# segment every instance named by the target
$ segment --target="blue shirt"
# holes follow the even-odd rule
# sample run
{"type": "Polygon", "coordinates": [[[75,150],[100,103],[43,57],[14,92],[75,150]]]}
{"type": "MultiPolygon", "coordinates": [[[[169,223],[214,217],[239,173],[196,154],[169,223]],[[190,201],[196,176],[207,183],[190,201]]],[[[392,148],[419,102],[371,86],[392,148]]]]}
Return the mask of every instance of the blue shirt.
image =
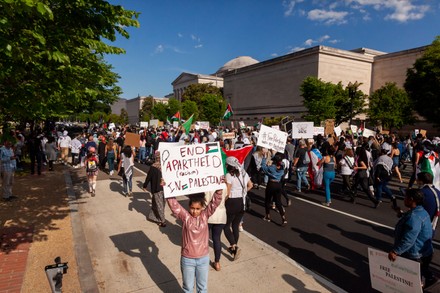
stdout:
{"type": "Polygon", "coordinates": [[[7,148],[4,146],[0,148],[0,161],[1,159],[0,168],[1,172],[14,172],[16,168],[16,160],[11,160],[11,157],[14,156],[14,152],[13,152],[12,148],[7,148]]]}
{"type": "Polygon", "coordinates": [[[267,165],[265,156],[263,158],[261,164],[261,168],[265,174],[267,174],[269,178],[274,180],[279,181],[281,180],[284,174],[284,169],[283,165],[280,169],[277,169],[277,166],[273,164],[270,166],[267,165]]]}
{"type": "Polygon", "coordinates": [[[432,230],[430,218],[424,207],[420,205],[405,213],[400,219],[396,225],[395,230],[395,238],[393,250],[396,254],[412,259],[418,259],[422,257],[426,257],[432,255],[433,251],[432,240],[432,230]]]}

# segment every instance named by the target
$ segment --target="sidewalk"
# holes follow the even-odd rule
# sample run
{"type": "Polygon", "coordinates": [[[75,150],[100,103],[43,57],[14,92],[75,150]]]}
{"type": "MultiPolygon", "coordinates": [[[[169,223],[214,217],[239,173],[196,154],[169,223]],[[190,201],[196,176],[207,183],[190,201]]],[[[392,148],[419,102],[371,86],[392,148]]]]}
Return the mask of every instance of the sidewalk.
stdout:
{"type": "MultiPolygon", "coordinates": [[[[181,228],[167,206],[166,211],[167,227],[161,228],[146,220],[151,204],[151,196],[141,190],[145,175],[137,171],[133,179],[133,197],[124,197],[121,192],[122,188],[120,177],[114,175],[110,177],[106,174],[101,173],[97,186],[96,198],[84,193],[85,184],[82,189],[75,184],[76,193],[82,191],[79,208],[83,229],[95,276],[100,292],[181,292],[180,253],[181,228]]],[[[244,232],[240,236],[241,258],[233,262],[224,245],[221,261],[222,269],[219,273],[211,268],[209,274],[209,292],[322,292],[341,291],[338,287],[327,288],[320,284],[314,276],[306,272],[288,258],[244,232]]],[[[210,248],[211,260],[214,252],[210,248]]],[[[225,238],[222,243],[227,243],[225,238]]]]}
{"type": "MultiPolygon", "coordinates": [[[[167,206],[166,213],[168,224],[165,229],[145,220],[151,205],[151,196],[141,190],[145,175],[137,171],[133,180],[133,197],[124,197],[121,193],[122,189],[120,177],[100,173],[95,197],[89,197],[84,170],[56,165],[56,172],[46,172],[42,177],[26,175],[17,177],[12,191],[20,198],[16,201],[0,203],[0,227],[9,240],[5,251],[3,240],[0,255],[0,292],[50,292],[43,266],[53,264],[54,257],[61,256],[62,262],[68,262],[69,268],[63,280],[63,292],[181,292],[180,252],[181,228],[167,206]],[[18,285],[12,291],[11,282],[18,285]],[[19,256],[12,263],[11,256],[19,256]]],[[[222,271],[209,270],[209,292],[342,292],[339,288],[303,269],[290,259],[243,231],[240,236],[241,258],[233,262],[224,245],[221,259],[222,271]]],[[[210,255],[213,260],[213,252],[210,248],[210,255]]]]}

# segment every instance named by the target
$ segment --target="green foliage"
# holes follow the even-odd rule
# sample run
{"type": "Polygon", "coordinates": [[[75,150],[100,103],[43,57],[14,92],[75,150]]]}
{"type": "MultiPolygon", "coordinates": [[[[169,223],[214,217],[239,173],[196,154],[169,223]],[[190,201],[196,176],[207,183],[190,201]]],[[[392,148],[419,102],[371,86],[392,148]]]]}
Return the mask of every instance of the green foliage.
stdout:
{"type": "Polygon", "coordinates": [[[369,107],[367,112],[372,124],[381,125],[386,129],[399,128],[406,124],[410,124],[414,122],[414,120],[411,109],[411,103],[408,96],[404,90],[397,87],[396,83],[386,83],[384,86],[378,89],[370,96],[369,107]]]}
{"type": "Polygon", "coordinates": [[[421,58],[417,59],[412,68],[408,69],[406,81],[404,86],[417,112],[429,122],[433,123],[438,126],[440,126],[440,47],[440,36],[438,36],[426,50],[421,58]]]}
{"type": "Polygon", "coordinates": [[[310,76],[306,78],[300,86],[301,94],[304,99],[304,106],[307,108],[308,112],[301,117],[309,121],[313,121],[316,125],[327,119],[335,119],[336,125],[349,120],[358,114],[363,112],[366,96],[358,88],[360,84],[356,82],[353,84],[351,83],[344,89],[341,82],[336,85],[330,82],[325,82],[315,77],[310,76]]]}
{"type": "Polygon", "coordinates": [[[205,94],[201,99],[201,109],[200,113],[199,120],[205,121],[209,121],[211,125],[218,125],[224,113],[226,106],[226,104],[222,96],[211,94],[205,94]]]}
{"type": "Polygon", "coordinates": [[[207,94],[217,95],[218,96],[222,96],[222,90],[210,84],[190,84],[185,90],[182,97],[182,102],[184,102],[188,100],[193,101],[199,104],[204,96],[207,94]]]}
{"type": "Polygon", "coordinates": [[[120,123],[123,124],[128,124],[129,120],[128,113],[126,110],[127,109],[122,108],[121,110],[120,119],[120,123]]]}
{"type": "Polygon", "coordinates": [[[168,107],[166,104],[162,103],[156,103],[152,109],[151,112],[154,118],[159,120],[165,122],[167,121],[168,113],[168,107]]]}
{"type": "Polygon", "coordinates": [[[276,117],[272,118],[264,118],[263,120],[263,124],[267,126],[278,125],[280,125],[280,123],[283,118],[284,117],[276,117]]]}
{"type": "Polygon", "coordinates": [[[194,115],[193,121],[197,121],[199,116],[199,107],[197,103],[193,101],[188,100],[182,103],[182,110],[181,115],[182,119],[188,119],[193,113],[194,115]]]}
{"type": "Polygon", "coordinates": [[[182,107],[180,102],[176,99],[172,98],[170,98],[168,102],[168,111],[167,116],[170,117],[171,117],[179,111],[181,111],[181,107],[182,107]]]}
{"type": "Polygon", "coordinates": [[[139,111],[139,117],[140,121],[149,121],[152,117],[152,111],[154,104],[154,99],[151,95],[147,97],[146,97],[143,102],[140,110],[139,111]]]}
{"type": "Polygon", "coordinates": [[[103,40],[114,41],[118,35],[128,38],[127,27],[139,26],[137,19],[138,13],[124,9],[120,6],[114,6],[105,1],[91,1],[83,0],[71,1],[49,0],[0,0],[0,34],[1,38],[0,53],[0,114],[4,119],[19,121],[39,121],[52,117],[62,117],[83,111],[94,112],[98,103],[109,104],[116,100],[121,91],[116,84],[119,76],[112,71],[112,67],[103,61],[102,54],[119,54],[125,51],[107,44],[103,40]]]}

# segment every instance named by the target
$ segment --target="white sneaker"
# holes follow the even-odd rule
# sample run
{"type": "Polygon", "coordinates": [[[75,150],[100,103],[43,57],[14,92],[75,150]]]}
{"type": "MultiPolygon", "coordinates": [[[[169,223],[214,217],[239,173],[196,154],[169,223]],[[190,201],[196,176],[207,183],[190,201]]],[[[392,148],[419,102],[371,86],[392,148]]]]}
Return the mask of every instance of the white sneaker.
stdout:
{"type": "Polygon", "coordinates": [[[110,171],[109,174],[111,177],[113,175],[113,171],[110,171]]]}
{"type": "Polygon", "coordinates": [[[243,232],[244,228],[243,230],[243,226],[241,223],[239,226],[239,231],[242,232],[243,232]]]}

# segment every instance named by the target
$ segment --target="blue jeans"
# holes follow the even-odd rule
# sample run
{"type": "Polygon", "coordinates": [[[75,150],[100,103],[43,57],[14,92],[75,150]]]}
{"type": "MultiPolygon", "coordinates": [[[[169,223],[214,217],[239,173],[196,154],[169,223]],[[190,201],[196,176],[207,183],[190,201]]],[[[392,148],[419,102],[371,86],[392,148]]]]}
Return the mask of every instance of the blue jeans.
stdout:
{"type": "Polygon", "coordinates": [[[107,160],[109,167],[109,171],[113,171],[114,169],[115,154],[114,151],[109,151],[107,154],[107,160]]]}
{"type": "Polygon", "coordinates": [[[181,255],[181,269],[183,281],[183,291],[188,293],[192,293],[194,289],[194,279],[196,279],[196,288],[198,293],[208,291],[208,282],[209,260],[209,255],[199,258],[188,258],[181,255]]]}
{"type": "Polygon", "coordinates": [[[375,195],[377,200],[381,200],[382,198],[382,192],[383,192],[391,199],[395,198],[394,197],[391,190],[389,189],[388,184],[389,181],[385,180],[383,180],[378,182],[377,181],[375,188],[375,195]]]}
{"type": "Polygon", "coordinates": [[[330,203],[331,201],[331,196],[330,187],[331,181],[332,183],[335,178],[335,171],[324,171],[323,174],[323,179],[325,188],[326,202],[326,203],[330,203]]]}
{"type": "Polygon", "coordinates": [[[307,186],[308,188],[309,184],[308,181],[306,177],[306,173],[308,169],[308,166],[303,166],[305,167],[298,167],[296,171],[297,173],[297,189],[300,190],[301,190],[301,181],[304,181],[306,187],[307,186]]]}
{"type": "Polygon", "coordinates": [[[131,192],[132,190],[132,179],[133,175],[130,175],[128,179],[124,174],[123,179],[123,190],[126,194],[129,191],[131,192]],[[128,188],[129,190],[127,190],[127,186],[128,188]]]}
{"type": "Polygon", "coordinates": [[[146,147],[140,147],[139,151],[139,155],[138,160],[140,162],[144,162],[146,158],[146,152],[147,154],[146,147]]]}

